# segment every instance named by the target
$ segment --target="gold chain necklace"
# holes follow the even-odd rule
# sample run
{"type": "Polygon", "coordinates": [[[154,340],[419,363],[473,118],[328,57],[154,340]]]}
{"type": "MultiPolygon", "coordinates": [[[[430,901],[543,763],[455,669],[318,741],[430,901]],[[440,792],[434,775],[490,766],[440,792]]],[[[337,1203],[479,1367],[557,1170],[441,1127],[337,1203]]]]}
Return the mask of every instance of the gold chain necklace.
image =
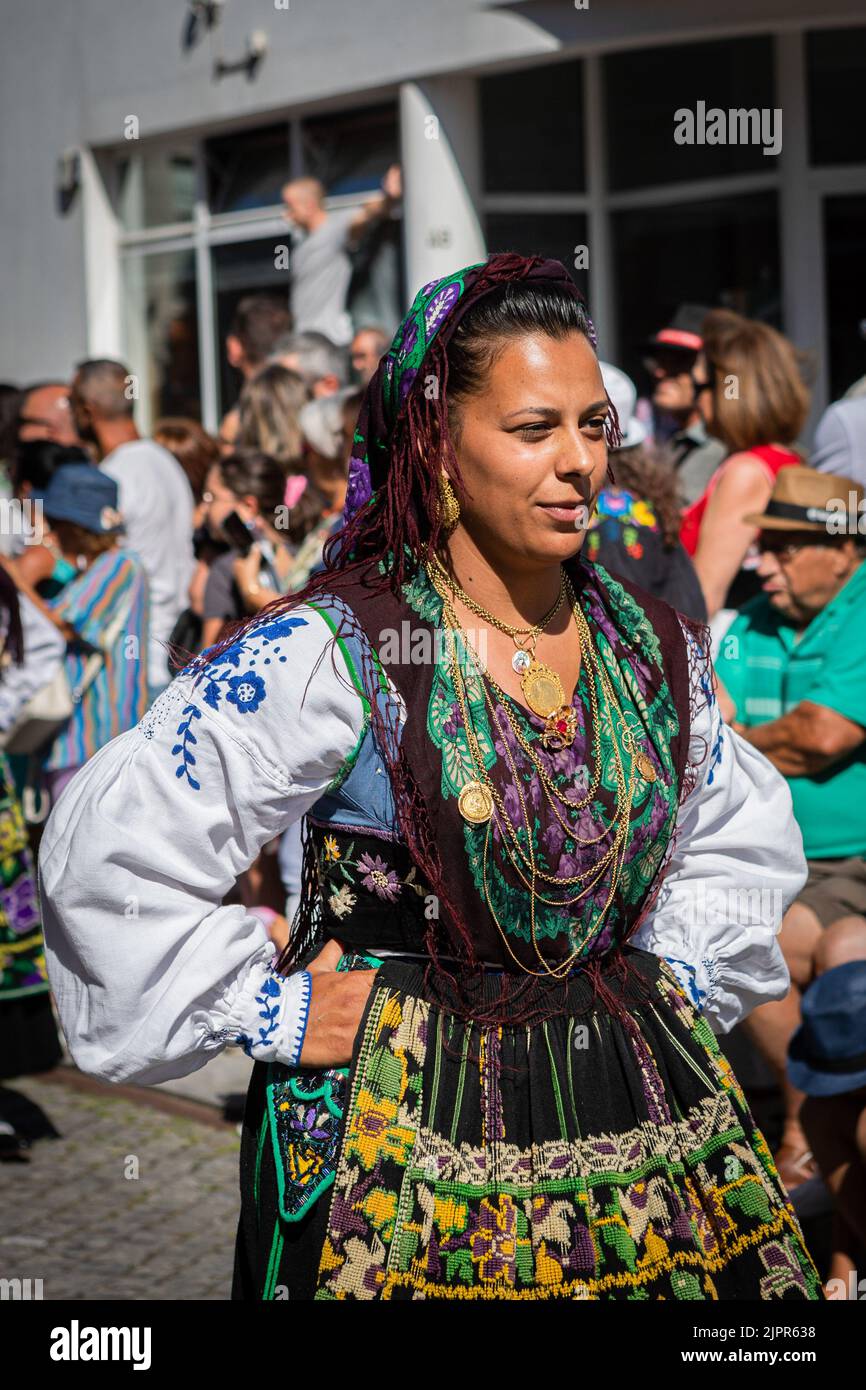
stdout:
{"type": "MultiPolygon", "coordinates": [[[[615,758],[615,778],[618,790],[617,811],[608,832],[617,824],[613,844],[606,854],[583,874],[566,878],[548,875],[537,867],[532,842],[532,829],[520,780],[506,740],[502,740],[522,809],[526,841],[526,855],[521,849],[518,836],[498,792],[489,779],[471,722],[456,650],[456,631],[463,635],[451,602],[441,594],[449,631],[451,674],[477,779],[463,787],[458,804],[465,819],[475,823],[488,822],[485,836],[482,879],[485,900],[498,931],[512,959],[525,973],[558,977],[568,973],[574,960],[579,957],[589,935],[610,909],[623,864],[634,786],[635,759],[631,761],[627,788],[617,738],[612,739],[615,758]],[[509,856],[521,880],[530,891],[530,932],[533,949],[543,969],[539,971],[529,970],[514,953],[492,903],[488,881],[487,864],[491,827],[490,822],[494,803],[510,835],[516,853],[509,856]],[[586,895],[599,881],[606,863],[612,856],[614,861],[607,900],[590,925],[585,936],[567,959],[551,967],[538,948],[535,915],[536,900],[562,907],[586,895]],[[537,876],[561,884],[585,881],[593,874],[594,880],[572,898],[552,901],[536,893],[535,883],[537,876]],[[519,863],[520,858],[529,862],[530,877],[528,882],[519,863]]],[[[623,712],[603,667],[599,665],[603,691],[607,702],[617,709],[624,728],[623,712]]],[[[485,690],[485,697],[502,733],[498,717],[485,690]]]]}
{"type": "MultiPolygon", "coordinates": [[[[622,800],[627,804],[610,852],[602,858],[605,862],[613,854],[614,860],[607,899],[582,940],[575,945],[571,955],[553,967],[545,960],[538,946],[536,919],[536,902],[540,901],[556,906],[566,906],[584,896],[597,886],[604,870],[604,862],[598,861],[584,874],[554,881],[569,882],[595,877],[571,899],[553,901],[542,897],[536,890],[536,879],[544,874],[536,864],[532,842],[531,825],[522,788],[512,758],[508,757],[522,810],[530,872],[528,881],[514,855],[510,856],[512,864],[530,893],[530,939],[536,956],[543,968],[539,971],[529,970],[514,953],[491,899],[487,868],[491,829],[489,821],[486,828],[482,869],[482,883],[485,901],[501,938],[513,960],[525,973],[558,977],[567,974],[575,960],[579,957],[590,934],[609,911],[618,882],[624,857],[625,837],[632,796],[633,772],[626,791],[621,757],[615,743],[615,775],[622,800]]],[[[511,835],[518,858],[522,857],[518,837],[497,791],[491,785],[491,791],[503,820],[511,835]]],[[[469,738],[473,760],[487,782],[482,758],[472,731],[469,738]]],[[[461,690],[457,689],[465,728],[471,729],[461,690]]]]}
{"type": "MultiPolygon", "coordinates": [[[[503,706],[503,712],[510,728],[539,777],[547,800],[560,825],[569,837],[584,845],[594,845],[611,833],[614,825],[619,825],[622,814],[621,800],[618,796],[611,825],[603,828],[599,835],[587,839],[579,835],[574,827],[562,819],[553,798],[577,810],[582,809],[594,793],[600,779],[601,750],[600,733],[601,720],[597,702],[593,700],[595,774],[590,792],[579,804],[560,793],[534,755],[530,746],[503,706]]],[[[518,855],[523,858],[514,828],[498,792],[487,775],[476,737],[463,704],[459,670],[455,673],[455,661],[452,653],[451,672],[472,757],[481,770],[481,780],[467,783],[460,795],[470,789],[474,803],[489,800],[488,814],[469,814],[461,807],[465,819],[478,823],[489,819],[495,804],[515,840],[518,855]]],[[[509,766],[520,792],[519,779],[497,710],[481,680],[481,687],[490,713],[498,728],[509,766]]],[[[606,674],[602,672],[602,687],[606,703],[614,705],[621,717],[621,726],[626,721],[606,674]]],[[[561,884],[584,881],[587,873],[570,877],[548,875],[539,869],[539,874],[550,882],[561,884]]],[[[453,609],[449,606],[447,615],[450,627],[455,625],[453,609]]],[[[602,867],[613,851],[613,846],[600,861],[602,867]]],[[[619,757],[615,738],[611,732],[614,749],[619,757]]],[[[466,646],[465,634],[460,633],[466,646]]]]}
{"type": "MultiPolygon", "coordinates": [[[[566,593],[566,573],[561,567],[559,595],[554,605],[539,623],[524,628],[510,625],[499,619],[471,597],[448,573],[438,556],[431,550],[428,565],[428,575],[441,595],[440,590],[433,577],[434,572],[441,583],[471,611],[510,637],[515,644],[516,650],[512,659],[512,668],[519,674],[522,693],[529,708],[543,719],[554,720],[564,709],[564,691],[558,674],[550,667],[536,658],[535,651],[540,632],[548,626],[561,607],[566,593]],[[518,641],[519,637],[525,639],[525,645],[518,641]]],[[[564,712],[562,735],[571,734],[569,742],[574,738],[574,729],[564,712]]]]}
{"type": "MultiPolygon", "coordinates": [[[[509,719],[509,724],[524,752],[538,773],[549,799],[551,794],[570,809],[581,810],[590,802],[598,787],[601,769],[601,728],[593,672],[597,672],[597,662],[594,658],[588,626],[568,580],[567,581],[572,610],[577,623],[584,665],[590,668],[588,687],[592,717],[594,775],[585,796],[577,802],[566,796],[554,785],[517,725],[509,719]]],[[[499,717],[483,683],[485,679],[499,697],[505,711],[510,698],[489,673],[478,655],[467,641],[465,633],[461,632],[461,637],[475,663],[490,713],[502,733],[499,717]]],[[[564,829],[582,843],[597,843],[601,835],[592,840],[585,840],[561,819],[555,805],[551,806],[564,829]]],[[[448,608],[449,614],[454,615],[454,609],[435,584],[434,578],[434,586],[448,608]]],[[[546,747],[545,735],[541,734],[541,741],[546,747]]]]}

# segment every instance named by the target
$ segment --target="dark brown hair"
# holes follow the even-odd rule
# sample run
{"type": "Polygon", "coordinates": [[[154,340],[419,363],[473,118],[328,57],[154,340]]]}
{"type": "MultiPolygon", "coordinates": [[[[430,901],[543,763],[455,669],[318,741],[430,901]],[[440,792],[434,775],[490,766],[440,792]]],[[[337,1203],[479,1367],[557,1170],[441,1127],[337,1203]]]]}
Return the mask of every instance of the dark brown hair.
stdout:
{"type": "Polygon", "coordinates": [[[48,520],[51,528],[57,535],[61,550],[67,553],[83,554],[92,560],[115,547],[118,540],[118,532],[96,532],[86,529],[75,523],[65,520],[52,521],[49,516],[48,520]]]}
{"type": "Polygon", "coordinates": [[[267,454],[254,451],[239,451],[217,462],[223,483],[239,498],[250,495],[255,498],[265,519],[294,544],[299,544],[321,517],[326,505],[324,495],[309,481],[300,498],[288,513],[288,525],[283,525],[281,509],[284,505],[286,475],[278,462],[267,454]]]}
{"type": "Polygon", "coordinates": [[[157,422],[152,435],[153,439],[174,455],[183,469],[190,483],[196,503],[201,503],[207,473],[212,465],[220,460],[220,449],[218,441],[193,419],[184,417],[165,417],[157,422]]]}
{"type": "Polygon", "coordinates": [[[241,299],[235,308],[229,329],[229,335],[237,338],[241,345],[248,363],[253,366],[264,362],[272,351],[277,340],[292,328],[292,317],[285,303],[274,296],[264,295],[250,295],[241,299]]]}
{"type": "Polygon", "coordinates": [[[678,491],[677,475],[672,465],[664,459],[651,459],[642,443],[629,448],[617,450],[613,457],[616,478],[613,486],[623,488],[650,505],[659,523],[664,546],[670,549],[679,542],[682,503],[678,491]]]}

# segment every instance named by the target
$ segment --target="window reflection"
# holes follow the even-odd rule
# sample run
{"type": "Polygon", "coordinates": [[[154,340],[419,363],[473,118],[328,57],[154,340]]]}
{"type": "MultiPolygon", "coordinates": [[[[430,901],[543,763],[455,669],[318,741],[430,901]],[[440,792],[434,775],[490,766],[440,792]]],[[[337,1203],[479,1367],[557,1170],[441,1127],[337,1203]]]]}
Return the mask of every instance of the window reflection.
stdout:
{"type": "Polygon", "coordinates": [[[289,134],[287,121],[272,126],[237,132],[208,139],[204,143],[208,199],[211,213],[218,214],[271,206],[280,203],[281,189],[289,174],[289,134]]]}
{"type": "Polygon", "coordinates": [[[302,123],[302,140],[304,173],[321,181],[329,195],[333,196],[378,190],[387,167],[399,159],[399,142],[396,106],[390,103],[381,106],[305,119],[302,123]]]}
{"type": "Polygon", "coordinates": [[[811,162],[816,165],[840,165],[866,162],[866,123],[863,118],[863,81],[866,70],[866,28],[819,31],[806,35],[811,162]]]}
{"type": "Polygon", "coordinates": [[[866,372],[866,256],[864,252],[864,228],[866,224],[866,194],[827,197],[824,207],[826,285],[827,293],[827,321],[829,341],[831,399],[836,399],[866,372]]]}
{"type": "Polygon", "coordinates": [[[274,237],[216,246],[212,251],[216,338],[214,346],[218,361],[219,407],[220,415],[236,403],[242,384],[241,375],[227,363],[225,352],[225,341],[237,303],[248,294],[264,294],[276,296],[288,304],[289,272],[284,268],[276,269],[275,246],[291,244],[288,236],[277,242],[274,237]]]}
{"type": "Polygon", "coordinates": [[[775,192],[619,212],[612,215],[613,256],[617,272],[617,316],[619,332],[619,364],[644,385],[641,343],[666,322],[680,303],[721,305],[780,327],[781,285],[777,201],[775,192]]]}
{"type": "Polygon", "coordinates": [[[140,427],[147,428],[161,415],[200,416],[199,357],[194,253],[190,250],[126,256],[123,261],[123,292],[125,357],[131,373],[139,379],[138,419],[140,427]]]}
{"type": "Polygon", "coordinates": [[[677,144],[674,139],[674,114],[683,107],[696,113],[699,100],[706,109],[774,109],[772,40],[768,35],[704,43],[635,50],[609,55],[604,60],[609,187],[616,190],[754,171],[777,172],[777,160],[763,154],[761,144],[677,144]]]}
{"type": "Polygon", "coordinates": [[[191,146],[138,151],[117,160],[117,209],[121,225],[128,230],[192,221],[195,201],[195,149],[191,146]]]}
{"type": "Polygon", "coordinates": [[[569,62],[487,77],[480,81],[482,148],[485,190],[490,193],[576,192],[585,190],[585,178],[582,117],[582,64],[569,62]]]}

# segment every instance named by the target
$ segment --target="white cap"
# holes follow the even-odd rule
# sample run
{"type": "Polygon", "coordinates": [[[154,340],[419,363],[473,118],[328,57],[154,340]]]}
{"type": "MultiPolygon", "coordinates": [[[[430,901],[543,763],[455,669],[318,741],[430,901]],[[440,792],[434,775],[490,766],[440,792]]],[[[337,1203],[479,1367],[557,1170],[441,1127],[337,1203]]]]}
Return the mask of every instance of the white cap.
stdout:
{"type": "Polygon", "coordinates": [[[600,361],[599,365],[602,372],[605,389],[617,412],[622,436],[622,441],[618,448],[631,448],[645,441],[647,435],[647,429],[634,415],[637,398],[637,390],[631,378],[620,369],[608,363],[600,361]]]}

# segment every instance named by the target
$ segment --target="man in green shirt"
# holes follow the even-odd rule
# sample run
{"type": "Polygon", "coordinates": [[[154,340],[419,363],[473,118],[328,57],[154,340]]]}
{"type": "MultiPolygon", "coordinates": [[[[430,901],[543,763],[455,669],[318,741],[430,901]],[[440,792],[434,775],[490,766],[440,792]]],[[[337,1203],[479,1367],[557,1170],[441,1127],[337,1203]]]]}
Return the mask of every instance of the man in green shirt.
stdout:
{"type": "Polygon", "coordinates": [[[716,663],[721,708],[727,720],[787,777],[809,867],[808,883],[784,917],[779,942],[791,972],[792,986],[786,999],[756,1008],[744,1026],[778,1075],[786,1097],[786,1120],[777,1162],[783,1181],[792,1188],[814,1172],[798,1116],[803,1097],[786,1079],[787,1046],[800,1021],[800,994],[817,974],[846,958],[866,958],[866,511],[862,490],[848,480],[791,466],[781,471],[764,514],[743,518],[760,528],[762,594],[745,605],[722,639],[716,663]]]}

